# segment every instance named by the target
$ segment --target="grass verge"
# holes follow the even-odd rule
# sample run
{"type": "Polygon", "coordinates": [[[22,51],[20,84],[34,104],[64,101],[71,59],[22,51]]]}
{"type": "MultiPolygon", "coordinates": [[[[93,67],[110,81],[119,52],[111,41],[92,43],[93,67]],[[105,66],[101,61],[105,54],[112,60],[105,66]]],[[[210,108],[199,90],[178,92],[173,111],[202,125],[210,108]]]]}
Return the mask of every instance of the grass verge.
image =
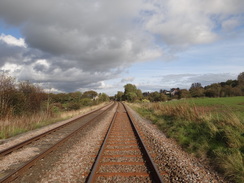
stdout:
{"type": "Polygon", "coordinates": [[[132,104],[132,107],[143,116],[150,120],[160,128],[168,137],[173,138],[188,152],[193,154],[198,157],[205,158],[209,161],[212,166],[227,179],[230,181],[239,183],[244,182],[244,122],[244,97],[233,97],[231,98],[213,98],[195,99],[176,101],[165,103],[150,103],[132,104]]]}
{"type": "Polygon", "coordinates": [[[20,134],[25,132],[46,126],[50,124],[70,118],[79,115],[86,113],[97,108],[101,107],[106,104],[105,103],[101,103],[101,104],[95,106],[87,107],[82,108],[79,110],[70,111],[53,113],[54,114],[50,115],[46,113],[39,113],[28,116],[12,117],[2,120],[0,120],[0,139],[6,139],[20,134]]]}

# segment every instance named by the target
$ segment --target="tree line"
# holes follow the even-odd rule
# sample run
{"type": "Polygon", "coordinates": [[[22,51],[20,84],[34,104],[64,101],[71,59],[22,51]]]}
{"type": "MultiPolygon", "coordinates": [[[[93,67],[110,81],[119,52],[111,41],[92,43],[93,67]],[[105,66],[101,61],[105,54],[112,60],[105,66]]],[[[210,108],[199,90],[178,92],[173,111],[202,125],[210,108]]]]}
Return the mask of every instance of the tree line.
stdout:
{"type": "Polygon", "coordinates": [[[30,115],[34,113],[42,112],[53,113],[63,111],[71,110],[75,110],[79,109],[84,106],[88,106],[100,103],[101,102],[108,101],[109,97],[104,93],[99,94],[94,91],[87,91],[83,93],[79,92],[67,93],[57,93],[59,94],[45,92],[42,88],[37,85],[33,84],[28,81],[17,82],[16,79],[4,73],[0,75],[0,119],[3,118],[13,116],[30,115]]]}
{"type": "Polygon", "coordinates": [[[120,91],[119,90],[115,96],[114,95],[115,100],[120,101],[125,101],[125,100],[130,102],[141,101],[148,101],[152,102],[165,101],[175,99],[187,98],[196,97],[225,97],[240,96],[244,96],[244,72],[243,72],[238,75],[238,76],[236,80],[228,80],[224,82],[216,83],[211,84],[204,87],[202,87],[201,83],[192,83],[192,84],[189,90],[185,89],[176,88],[172,88],[169,90],[163,90],[151,92],[143,92],[134,85],[132,84],[126,84],[124,87],[124,92],[120,91]]]}
{"type": "MultiPolygon", "coordinates": [[[[82,92],[62,93],[47,93],[42,88],[27,81],[17,82],[14,78],[3,73],[0,76],[0,118],[15,115],[26,115],[36,113],[42,111],[50,113],[61,112],[59,111],[76,110],[84,106],[89,106],[110,100],[109,96],[107,94],[103,93],[98,94],[97,92],[91,90],[83,93],[82,92]]],[[[165,101],[173,99],[177,99],[195,97],[221,97],[240,96],[244,96],[244,71],[238,75],[237,80],[227,80],[226,82],[214,83],[204,87],[202,87],[201,83],[193,83],[189,90],[185,89],[173,88],[169,91],[163,90],[152,92],[143,92],[134,85],[132,84],[126,84],[124,87],[124,92],[120,91],[119,90],[113,99],[119,101],[127,101],[131,102],[140,101],[149,101],[154,102],[161,101],[165,101]]]]}

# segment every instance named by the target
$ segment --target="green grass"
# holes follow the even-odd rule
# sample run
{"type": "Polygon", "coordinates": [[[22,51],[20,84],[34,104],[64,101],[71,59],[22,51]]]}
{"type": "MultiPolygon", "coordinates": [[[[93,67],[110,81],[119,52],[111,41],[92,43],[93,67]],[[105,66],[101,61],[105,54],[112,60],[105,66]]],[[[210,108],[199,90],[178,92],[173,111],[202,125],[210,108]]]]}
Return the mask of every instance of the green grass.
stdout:
{"type": "Polygon", "coordinates": [[[203,157],[209,159],[214,168],[229,180],[233,182],[244,182],[244,164],[243,166],[244,157],[244,97],[231,97],[227,98],[207,98],[183,100],[164,103],[158,103],[138,104],[133,106],[140,114],[149,119],[161,129],[168,137],[173,138],[188,152],[194,154],[198,157],[203,157]]]}
{"type": "Polygon", "coordinates": [[[202,98],[189,100],[189,104],[190,103],[193,105],[209,107],[209,106],[213,106],[220,111],[223,110],[230,110],[236,114],[242,119],[242,123],[244,123],[244,97],[227,97],[225,98],[202,98]]]}

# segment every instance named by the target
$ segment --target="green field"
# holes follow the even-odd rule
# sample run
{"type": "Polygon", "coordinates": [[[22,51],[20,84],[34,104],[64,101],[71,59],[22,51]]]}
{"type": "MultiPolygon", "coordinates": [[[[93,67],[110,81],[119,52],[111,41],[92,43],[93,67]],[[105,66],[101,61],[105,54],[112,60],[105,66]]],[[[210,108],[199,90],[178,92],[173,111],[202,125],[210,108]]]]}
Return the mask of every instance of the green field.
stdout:
{"type": "Polygon", "coordinates": [[[192,105],[209,107],[214,106],[216,111],[221,112],[226,112],[223,110],[228,110],[229,113],[230,111],[236,114],[241,120],[244,125],[244,97],[228,97],[224,98],[202,98],[190,100],[187,101],[192,105]]]}
{"type": "Polygon", "coordinates": [[[205,98],[181,100],[177,100],[168,102],[154,103],[147,103],[133,104],[132,106],[143,116],[149,119],[161,129],[168,137],[173,138],[188,152],[193,154],[198,157],[204,158],[220,173],[227,179],[233,182],[244,182],[244,164],[243,166],[244,158],[244,97],[230,97],[226,98],[205,98]]]}

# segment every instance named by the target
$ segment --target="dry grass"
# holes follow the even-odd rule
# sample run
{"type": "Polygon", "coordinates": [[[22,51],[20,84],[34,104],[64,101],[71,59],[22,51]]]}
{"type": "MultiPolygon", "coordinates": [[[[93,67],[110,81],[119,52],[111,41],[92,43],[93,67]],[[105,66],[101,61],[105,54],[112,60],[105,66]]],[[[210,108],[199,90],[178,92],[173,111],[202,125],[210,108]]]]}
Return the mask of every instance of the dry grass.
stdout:
{"type": "Polygon", "coordinates": [[[17,117],[10,117],[3,119],[0,120],[0,139],[5,139],[25,132],[38,128],[66,119],[79,115],[86,113],[95,109],[101,107],[107,103],[103,103],[98,105],[89,107],[85,107],[79,110],[62,112],[50,114],[43,112],[38,113],[31,115],[24,115],[17,117]]]}

